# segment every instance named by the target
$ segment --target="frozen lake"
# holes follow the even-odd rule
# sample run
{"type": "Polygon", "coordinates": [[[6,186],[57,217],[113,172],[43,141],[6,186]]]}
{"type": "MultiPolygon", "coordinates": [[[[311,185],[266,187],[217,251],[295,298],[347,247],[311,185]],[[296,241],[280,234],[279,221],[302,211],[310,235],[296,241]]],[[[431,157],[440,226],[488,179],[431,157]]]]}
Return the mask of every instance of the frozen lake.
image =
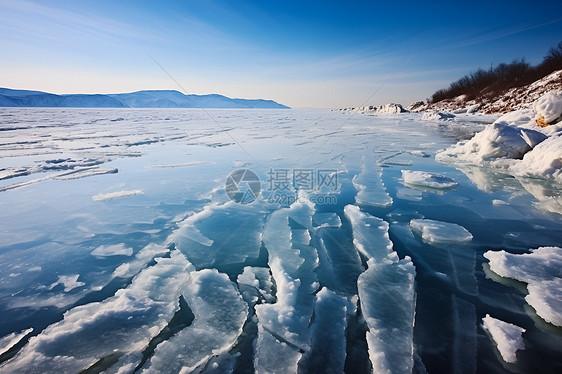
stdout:
{"type": "Polygon", "coordinates": [[[491,270],[484,253],[491,250],[521,254],[540,247],[562,245],[561,187],[538,179],[516,178],[495,170],[437,163],[435,153],[483,128],[485,118],[473,117],[469,122],[421,121],[421,115],[369,116],[320,110],[72,109],[0,108],[0,372],[132,373],[137,372],[274,372],[363,373],[389,371],[395,373],[561,373],[562,329],[544,320],[528,303],[526,283],[502,277],[491,270]],[[523,328],[524,349],[517,350],[516,361],[507,364],[483,321],[486,315],[523,328]]]}

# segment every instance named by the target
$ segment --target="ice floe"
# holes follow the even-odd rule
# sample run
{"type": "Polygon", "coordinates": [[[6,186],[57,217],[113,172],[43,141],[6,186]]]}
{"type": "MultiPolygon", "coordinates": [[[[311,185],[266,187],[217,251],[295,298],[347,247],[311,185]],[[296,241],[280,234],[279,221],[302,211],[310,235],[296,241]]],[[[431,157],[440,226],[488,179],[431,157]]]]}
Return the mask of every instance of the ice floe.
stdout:
{"type": "Polygon", "coordinates": [[[358,192],[355,199],[358,204],[386,207],[392,204],[392,199],[386,190],[382,178],[382,170],[380,166],[378,166],[373,157],[367,157],[367,156],[362,159],[362,169],[361,173],[354,176],[352,181],[354,186],[358,192]]]}
{"type": "Polygon", "coordinates": [[[483,256],[489,260],[491,270],[502,277],[511,278],[527,283],[528,294],[525,299],[536,311],[536,313],[546,321],[557,326],[562,326],[562,247],[541,247],[524,254],[514,254],[503,251],[488,251],[483,256]]]}
{"type": "Polygon", "coordinates": [[[65,293],[66,292],[68,292],[76,288],[81,287],[85,285],[85,283],[81,281],[77,281],[80,275],[78,274],[74,274],[76,275],[61,275],[59,276],[57,281],[51,284],[48,289],[51,290],[55,287],[60,284],[63,285],[65,293]]]}
{"type": "Polygon", "coordinates": [[[513,324],[494,318],[487,314],[482,320],[484,328],[489,332],[497,347],[504,361],[508,363],[513,363],[517,361],[517,357],[516,355],[517,351],[526,348],[522,336],[522,335],[526,330],[513,324]]]}
{"type": "Polygon", "coordinates": [[[412,219],[410,222],[410,228],[414,231],[421,235],[423,241],[430,244],[437,243],[464,243],[472,240],[473,236],[467,229],[457,224],[427,219],[412,219]]]}
{"type": "Polygon", "coordinates": [[[92,255],[98,257],[121,256],[121,255],[126,256],[131,256],[133,253],[133,249],[129,247],[126,247],[124,243],[112,245],[101,245],[94,249],[91,253],[92,255]]]}
{"type": "Polygon", "coordinates": [[[444,175],[436,173],[421,171],[406,170],[402,170],[402,177],[405,184],[412,186],[423,187],[437,189],[446,189],[453,188],[459,184],[453,179],[444,175]]]}
{"type": "Polygon", "coordinates": [[[101,193],[93,196],[92,199],[95,201],[103,201],[110,200],[118,198],[141,194],[144,192],[141,190],[137,189],[135,190],[124,190],[107,193],[101,193]]]}

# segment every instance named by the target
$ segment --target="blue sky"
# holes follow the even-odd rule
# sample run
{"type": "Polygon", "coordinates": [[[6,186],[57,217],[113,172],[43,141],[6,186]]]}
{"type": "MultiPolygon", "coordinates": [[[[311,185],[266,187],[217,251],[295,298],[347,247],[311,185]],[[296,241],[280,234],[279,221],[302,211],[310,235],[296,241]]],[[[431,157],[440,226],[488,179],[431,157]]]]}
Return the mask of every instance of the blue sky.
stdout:
{"type": "Polygon", "coordinates": [[[468,2],[436,1],[390,2],[265,0],[261,1],[104,1],[46,1],[0,0],[0,86],[60,93],[113,93],[147,89],[180,89],[154,60],[158,62],[191,94],[219,93],[232,97],[272,99],[293,107],[341,107],[398,102],[405,104],[428,97],[437,89],[446,87],[452,81],[475,69],[523,57],[533,64],[539,63],[549,48],[562,41],[562,1],[506,1],[468,2]]]}

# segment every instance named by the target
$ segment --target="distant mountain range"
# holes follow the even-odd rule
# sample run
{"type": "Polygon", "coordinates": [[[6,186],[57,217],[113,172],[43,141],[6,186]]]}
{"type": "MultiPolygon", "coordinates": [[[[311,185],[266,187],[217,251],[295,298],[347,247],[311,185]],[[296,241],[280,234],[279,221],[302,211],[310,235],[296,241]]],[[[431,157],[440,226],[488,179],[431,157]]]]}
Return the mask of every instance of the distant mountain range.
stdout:
{"type": "Polygon", "coordinates": [[[216,94],[200,95],[187,95],[174,90],[146,90],[129,93],[113,94],[80,94],[58,95],[39,91],[19,90],[0,88],[0,107],[45,107],[122,108],[255,108],[288,109],[289,107],[270,100],[229,98],[225,96],[216,94]]]}

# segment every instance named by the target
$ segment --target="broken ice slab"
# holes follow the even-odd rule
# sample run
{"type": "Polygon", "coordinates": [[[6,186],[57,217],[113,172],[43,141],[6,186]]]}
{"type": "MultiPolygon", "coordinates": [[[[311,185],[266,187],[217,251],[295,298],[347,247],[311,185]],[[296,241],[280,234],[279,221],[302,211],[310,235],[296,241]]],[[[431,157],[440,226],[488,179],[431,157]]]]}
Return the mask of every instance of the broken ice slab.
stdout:
{"type": "Polygon", "coordinates": [[[382,260],[388,256],[397,259],[397,255],[392,249],[393,245],[389,237],[388,232],[389,224],[382,219],[363,212],[356,205],[347,205],[344,209],[345,215],[351,223],[353,232],[354,244],[358,251],[368,259],[374,258],[378,261],[382,260]]]}
{"type": "Polygon", "coordinates": [[[358,192],[354,200],[359,204],[370,205],[380,207],[386,207],[392,204],[392,199],[386,191],[382,178],[382,170],[373,156],[364,156],[362,159],[362,166],[361,173],[354,176],[352,181],[354,186],[358,192]]]}
{"type": "Polygon", "coordinates": [[[536,311],[538,315],[546,321],[556,326],[562,326],[562,287],[562,248],[558,247],[541,247],[531,251],[531,253],[521,254],[512,254],[505,251],[488,251],[484,255],[490,262],[490,269],[500,276],[515,279],[528,284],[527,289],[529,293],[525,298],[528,304],[532,306],[536,311]]]}
{"type": "Polygon", "coordinates": [[[369,329],[367,333],[367,341],[369,349],[369,356],[375,373],[411,373],[413,366],[413,333],[415,310],[415,292],[414,287],[415,269],[410,259],[406,258],[399,261],[393,261],[389,259],[378,262],[374,259],[367,261],[368,269],[359,276],[358,283],[359,297],[363,316],[369,329]]]}
{"type": "Polygon", "coordinates": [[[304,372],[329,373],[343,373],[346,356],[346,336],[347,318],[348,310],[353,309],[350,305],[350,301],[346,298],[341,296],[326,288],[322,288],[317,294],[317,298],[314,309],[314,321],[311,327],[312,331],[311,349],[306,352],[298,367],[304,372]]]}
{"type": "Polygon", "coordinates": [[[449,189],[457,186],[458,184],[455,180],[442,174],[435,173],[431,172],[420,171],[406,170],[402,170],[402,177],[405,185],[412,187],[418,188],[443,189],[449,189]]]}
{"type": "Polygon", "coordinates": [[[315,270],[318,265],[318,254],[314,247],[302,244],[302,240],[292,243],[293,231],[304,228],[291,228],[290,220],[295,222],[294,226],[302,227],[312,230],[312,216],[314,212],[313,204],[304,195],[288,208],[283,208],[272,213],[264,229],[263,242],[269,253],[269,266],[277,287],[277,302],[273,304],[262,304],[255,307],[258,320],[258,336],[255,348],[255,358],[254,363],[257,372],[295,372],[297,364],[301,358],[302,354],[310,349],[311,339],[311,333],[310,324],[316,297],[315,292],[318,286],[315,270]],[[283,360],[278,360],[278,354],[285,355],[283,360]]]}
{"type": "Polygon", "coordinates": [[[322,213],[316,212],[313,217],[313,222],[314,226],[323,228],[326,227],[333,227],[337,228],[341,227],[341,220],[337,213],[333,212],[326,212],[322,213]]]}
{"type": "Polygon", "coordinates": [[[178,302],[181,293],[186,291],[188,274],[195,269],[179,251],[172,251],[169,258],[156,258],[156,264],[145,269],[136,276],[128,287],[117,291],[115,295],[101,302],[96,302],[76,307],[66,312],[62,320],[49,326],[38,335],[32,338],[13,359],[0,365],[0,372],[78,372],[96,363],[98,359],[119,352],[139,352],[147,346],[151,339],[165,327],[179,307],[178,302]]]}
{"type": "Polygon", "coordinates": [[[221,265],[242,264],[249,259],[258,259],[261,243],[261,239],[266,213],[259,204],[250,206],[230,202],[222,205],[212,204],[208,205],[201,211],[187,218],[179,223],[179,228],[174,233],[171,239],[175,244],[198,269],[209,267],[216,267],[220,269],[221,265]]]}
{"type": "Polygon", "coordinates": [[[517,357],[516,354],[518,350],[524,349],[525,345],[523,340],[522,335],[526,330],[516,325],[494,318],[487,314],[482,320],[484,328],[488,331],[491,337],[495,343],[504,361],[508,363],[513,363],[517,361],[517,357]]]}
{"type": "Polygon", "coordinates": [[[369,350],[369,355],[374,372],[404,373],[413,371],[413,333],[415,306],[415,296],[414,281],[416,272],[410,257],[399,260],[398,255],[393,251],[388,232],[389,225],[383,220],[366,213],[361,212],[357,206],[349,205],[344,208],[345,215],[351,222],[355,248],[367,258],[367,269],[359,276],[357,284],[361,309],[368,328],[367,339],[369,350]]]}
{"type": "Polygon", "coordinates": [[[157,346],[153,355],[143,367],[142,373],[181,372],[191,372],[215,356],[228,351],[235,343],[241,333],[248,314],[248,308],[237,289],[227,276],[214,269],[206,269],[190,274],[187,286],[183,293],[184,298],[195,316],[193,324],[181,330],[175,335],[157,346]]]}
{"type": "Polygon", "coordinates": [[[421,235],[423,241],[430,244],[437,243],[464,243],[472,240],[472,235],[468,230],[461,226],[453,223],[439,221],[428,219],[412,219],[410,222],[410,228],[414,231],[421,235]]]}

